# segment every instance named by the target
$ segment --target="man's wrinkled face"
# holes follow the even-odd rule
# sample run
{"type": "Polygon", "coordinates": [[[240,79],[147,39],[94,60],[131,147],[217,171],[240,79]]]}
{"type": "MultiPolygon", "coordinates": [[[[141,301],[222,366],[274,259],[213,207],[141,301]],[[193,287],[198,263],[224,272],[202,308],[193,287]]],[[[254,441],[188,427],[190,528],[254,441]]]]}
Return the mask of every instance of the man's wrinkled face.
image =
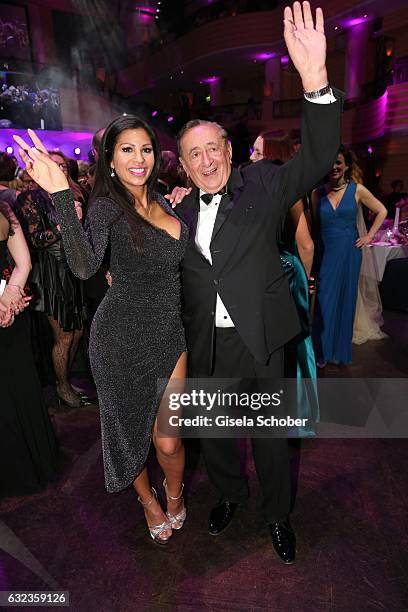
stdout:
{"type": "Polygon", "coordinates": [[[180,161],[186,173],[197,187],[208,193],[215,193],[222,189],[227,183],[231,172],[231,163],[232,151],[230,143],[225,140],[222,136],[219,129],[214,125],[199,125],[187,131],[182,138],[180,144],[180,161]]]}

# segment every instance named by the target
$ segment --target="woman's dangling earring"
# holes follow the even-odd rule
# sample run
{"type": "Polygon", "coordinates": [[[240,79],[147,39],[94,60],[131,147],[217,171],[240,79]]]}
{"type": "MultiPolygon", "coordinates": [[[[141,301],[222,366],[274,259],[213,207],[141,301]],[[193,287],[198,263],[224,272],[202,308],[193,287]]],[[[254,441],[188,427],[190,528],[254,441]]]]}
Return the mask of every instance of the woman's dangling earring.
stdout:
{"type": "Polygon", "coordinates": [[[114,176],[115,178],[115,172],[114,168],[111,168],[110,176],[113,178],[114,176]]]}

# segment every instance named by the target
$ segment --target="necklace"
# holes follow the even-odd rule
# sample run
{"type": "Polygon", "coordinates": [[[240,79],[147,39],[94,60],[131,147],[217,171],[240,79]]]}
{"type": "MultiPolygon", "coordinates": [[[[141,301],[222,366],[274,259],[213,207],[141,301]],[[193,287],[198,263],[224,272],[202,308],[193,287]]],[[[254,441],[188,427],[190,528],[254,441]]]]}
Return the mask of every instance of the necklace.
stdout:
{"type": "Polygon", "coordinates": [[[331,190],[335,192],[336,192],[341,190],[345,188],[346,186],[347,188],[348,183],[346,182],[344,183],[340,186],[336,187],[338,188],[332,187],[331,190]]]}

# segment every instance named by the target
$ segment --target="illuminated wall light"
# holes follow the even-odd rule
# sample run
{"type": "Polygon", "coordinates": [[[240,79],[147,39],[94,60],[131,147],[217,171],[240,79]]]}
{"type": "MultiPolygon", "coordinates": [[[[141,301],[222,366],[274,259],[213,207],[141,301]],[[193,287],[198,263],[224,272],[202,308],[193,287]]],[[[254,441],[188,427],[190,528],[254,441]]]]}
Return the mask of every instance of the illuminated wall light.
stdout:
{"type": "Polygon", "coordinates": [[[386,53],[387,57],[391,57],[392,53],[393,55],[394,48],[394,44],[393,40],[387,40],[385,50],[386,48],[386,53]]]}
{"type": "Polygon", "coordinates": [[[205,99],[207,103],[210,103],[211,101],[211,97],[209,94],[205,99]]]}
{"type": "Polygon", "coordinates": [[[6,152],[8,155],[12,155],[14,152],[14,148],[11,146],[7,146],[6,148],[6,152]]]}
{"type": "Polygon", "coordinates": [[[127,113],[123,113],[123,116],[127,116],[127,113]]]}
{"type": "Polygon", "coordinates": [[[174,119],[174,118],[173,116],[169,116],[167,120],[170,124],[174,119]]]}
{"type": "Polygon", "coordinates": [[[260,52],[255,55],[255,60],[259,60],[261,61],[270,59],[276,56],[276,53],[272,52],[260,52]]]}
{"type": "Polygon", "coordinates": [[[338,30],[339,29],[337,25],[336,27],[335,25],[334,30],[338,30]]]}
{"type": "Polygon", "coordinates": [[[78,156],[79,154],[80,156],[81,151],[82,150],[78,147],[77,146],[74,150],[74,154],[78,156]]]}
{"type": "Polygon", "coordinates": [[[218,82],[220,79],[220,77],[216,76],[213,75],[213,76],[202,79],[202,81],[200,81],[200,85],[203,82],[208,84],[218,82]]]}

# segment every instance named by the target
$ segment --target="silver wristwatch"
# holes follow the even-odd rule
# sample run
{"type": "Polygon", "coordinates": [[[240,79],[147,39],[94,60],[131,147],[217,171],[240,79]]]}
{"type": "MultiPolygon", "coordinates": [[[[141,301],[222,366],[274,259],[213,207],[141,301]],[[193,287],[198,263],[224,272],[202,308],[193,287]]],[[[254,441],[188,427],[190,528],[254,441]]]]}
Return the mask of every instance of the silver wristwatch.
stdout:
{"type": "Polygon", "coordinates": [[[329,84],[328,84],[322,88],[321,89],[308,92],[305,91],[303,92],[305,97],[310,100],[314,99],[319,98],[327,94],[331,93],[331,88],[329,84]]]}

